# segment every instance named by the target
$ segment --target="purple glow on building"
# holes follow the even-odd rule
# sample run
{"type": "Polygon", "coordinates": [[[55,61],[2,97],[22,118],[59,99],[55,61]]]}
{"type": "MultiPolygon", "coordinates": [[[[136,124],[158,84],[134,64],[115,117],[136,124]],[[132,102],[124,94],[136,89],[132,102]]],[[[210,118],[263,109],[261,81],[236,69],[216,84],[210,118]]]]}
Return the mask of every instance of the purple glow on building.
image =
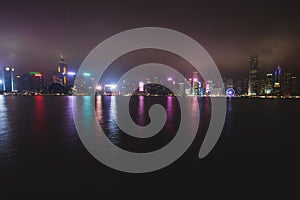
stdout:
{"type": "Polygon", "coordinates": [[[73,76],[77,74],[74,72],[69,72],[68,71],[67,75],[73,76]]]}

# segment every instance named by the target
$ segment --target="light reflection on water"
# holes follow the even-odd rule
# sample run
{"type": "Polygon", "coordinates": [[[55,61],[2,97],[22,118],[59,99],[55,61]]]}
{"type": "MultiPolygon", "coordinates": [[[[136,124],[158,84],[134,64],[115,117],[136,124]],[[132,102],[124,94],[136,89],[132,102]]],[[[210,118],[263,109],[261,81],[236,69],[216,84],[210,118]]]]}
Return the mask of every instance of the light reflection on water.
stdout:
{"type": "MultiPolygon", "coordinates": [[[[180,115],[175,97],[132,98],[131,116],[133,120],[148,123],[148,107],[156,103],[161,103],[166,108],[167,116],[166,124],[162,132],[149,139],[135,140],[119,130],[113,119],[118,110],[115,104],[115,97],[97,97],[95,103],[95,107],[91,108],[92,97],[78,97],[62,96],[58,97],[46,96],[39,97],[7,96],[0,96],[0,190],[23,191],[33,191],[46,190],[51,191],[68,189],[69,191],[74,190],[101,188],[103,190],[110,189],[114,191],[124,188],[129,192],[133,184],[152,187],[152,182],[145,178],[150,176],[152,181],[162,180],[157,187],[163,188],[167,185],[171,185],[173,190],[178,185],[177,176],[181,172],[185,182],[192,179],[202,180],[206,183],[211,180],[210,174],[220,171],[220,174],[229,174],[225,178],[215,179],[215,183],[223,179],[225,186],[227,180],[232,178],[238,168],[242,168],[242,173],[238,175],[243,179],[235,182],[245,184],[249,181],[244,179],[245,171],[254,172],[247,177],[253,180],[249,186],[254,182],[265,176],[265,172],[271,169],[270,176],[277,178],[274,174],[286,177],[286,173],[290,172],[290,177],[298,178],[299,172],[299,165],[296,159],[299,155],[299,129],[297,121],[300,113],[300,101],[289,99],[245,99],[233,98],[228,101],[227,117],[223,132],[218,143],[208,157],[199,161],[197,157],[202,138],[197,136],[189,152],[169,167],[161,171],[135,179],[138,176],[129,176],[120,174],[102,165],[89,154],[81,142],[74,125],[72,110],[72,99],[83,98],[82,104],[87,108],[84,121],[88,123],[95,110],[100,124],[110,139],[124,149],[135,151],[148,152],[154,149],[162,148],[176,133],[180,115]],[[220,166],[226,169],[219,171],[220,166]],[[260,170],[264,165],[266,170],[260,170]],[[203,178],[207,173],[207,179],[203,178]],[[116,182],[121,184],[116,186],[116,182]],[[90,183],[94,181],[94,185],[90,183]]],[[[187,105],[196,108],[198,101],[201,115],[198,136],[206,130],[205,124],[209,123],[210,115],[210,102],[208,98],[191,97],[187,105]]],[[[286,184],[289,180],[281,182],[286,184]]],[[[187,113],[191,116],[195,113],[187,113]]],[[[190,183],[189,187],[194,184],[190,183]]]]}
{"type": "Polygon", "coordinates": [[[7,104],[10,104],[5,97],[0,95],[0,159],[7,165],[13,164],[8,161],[13,157],[15,156],[15,149],[13,143],[14,139],[14,135],[12,135],[10,130],[11,128],[9,112],[8,107],[12,107],[7,104]]]}

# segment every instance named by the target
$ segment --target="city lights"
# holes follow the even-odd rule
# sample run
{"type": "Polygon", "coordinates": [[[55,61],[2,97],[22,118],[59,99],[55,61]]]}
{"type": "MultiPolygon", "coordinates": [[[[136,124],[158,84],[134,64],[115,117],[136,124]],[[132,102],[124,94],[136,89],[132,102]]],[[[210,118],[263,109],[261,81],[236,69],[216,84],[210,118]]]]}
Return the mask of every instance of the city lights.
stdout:
{"type": "Polygon", "coordinates": [[[95,88],[99,91],[103,90],[101,89],[103,88],[99,85],[95,88]]]}
{"type": "Polygon", "coordinates": [[[117,88],[117,85],[113,84],[106,84],[105,86],[106,88],[115,89],[117,88]]]}
{"type": "Polygon", "coordinates": [[[226,93],[228,97],[231,97],[235,95],[235,92],[233,88],[230,88],[226,90],[226,93]]]}
{"type": "Polygon", "coordinates": [[[92,74],[88,73],[83,73],[83,76],[90,76],[92,74]]]}
{"type": "Polygon", "coordinates": [[[139,82],[139,91],[142,92],[144,91],[144,82],[139,82]]]}
{"type": "Polygon", "coordinates": [[[67,75],[72,76],[76,75],[76,73],[74,72],[68,72],[67,75]]]}

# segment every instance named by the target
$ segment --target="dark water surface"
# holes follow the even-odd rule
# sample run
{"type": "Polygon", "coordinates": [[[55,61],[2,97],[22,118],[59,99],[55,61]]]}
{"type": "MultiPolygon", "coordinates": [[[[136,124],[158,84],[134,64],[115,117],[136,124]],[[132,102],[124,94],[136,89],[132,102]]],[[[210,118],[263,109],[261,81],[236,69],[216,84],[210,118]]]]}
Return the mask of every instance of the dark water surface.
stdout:
{"type": "MultiPolygon", "coordinates": [[[[299,119],[300,113],[300,100],[290,99],[234,99],[228,100],[227,116],[225,125],[220,139],[211,153],[203,159],[198,159],[198,152],[206,130],[210,115],[208,99],[199,99],[195,98],[195,102],[199,101],[201,116],[200,127],[195,140],[187,152],[179,159],[169,166],[156,172],[141,174],[130,174],[116,171],[100,163],[89,154],[81,142],[77,134],[72,115],[72,98],[81,98],[68,96],[64,97],[40,96],[29,97],[17,96],[0,96],[0,191],[30,191],[34,192],[43,191],[50,191],[79,192],[83,191],[104,193],[133,192],[149,193],[153,192],[170,193],[178,192],[200,194],[209,191],[221,191],[225,195],[231,195],[242,191],[245,195],[254,194],[261,192],[273,194],[280,193],[290,194],[296,191],[299,185],[300,175],[299,157],[300,153],[299,119]]],[[[120,131],[112,119],[111,112],[114,108],[113,102],[115,97],[96,98],[96,110],[99,122],[112,142],[125,149],[137,152],[146,152],[161,148],[173,139],[180,122],[180,110],[175,97],[137,97],[131,99],[131,116],[137,124],[146,125],[150,120],[144,109],[155,103],[161,103],[166,108],[168,119],[162,131],[152,138],[147,140],[132,138],[120,131]]]]}

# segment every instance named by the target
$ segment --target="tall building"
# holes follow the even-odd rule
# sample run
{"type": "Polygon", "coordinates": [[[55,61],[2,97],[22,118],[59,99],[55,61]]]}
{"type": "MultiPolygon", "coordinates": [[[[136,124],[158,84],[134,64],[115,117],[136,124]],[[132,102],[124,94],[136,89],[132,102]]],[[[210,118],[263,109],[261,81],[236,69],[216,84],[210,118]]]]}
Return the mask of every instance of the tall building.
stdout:
{"type": "Polygon", "coordinates": [[[4,67],[2,71],[2,77],[3,77],[1,81],[2,83],[2,91],[9,92],[13,92],[15,91],[15,87],[14,72],[15,71],[13,67],[4,67]]]}
{"type": "Polygon", "coordinates": [[[21,75],[17,75],[15,79],[16,89],[19,92],[23,92],[28,91],[26,92],[30,91],[29,75],[30,74],[23,74],[21,75]]]}
{"type": "Polygon", "coordinates": [[[65,84],[69,87],[73,87],[74,85],[75,80],[76,76],[76,73],[74,72],[69,72],[71,71],[67,72],[67,78],[68,76],[67,80],[67,84],[65,84]]]}
{"type": "Polygon", "coordinates": [[[35,92],[39,92],[43,90],[44,86],[44,80],[43,75],[39,72],[30,72],[29,80],[30,90],[31,91],[35,92]]]}
{"type": "Polygon", "coordinates": [[[213,89],[214,91],[213,85],[213,81],[211,80],[207,80],[209,81],[204,82],[203,87],[204,85],[205,93],[204,91],[205,95],[209,96],[213,94],[213,89]]]}
{"type": "Polygon", "coordinates": [[[282,79],[282,74],[283,72],[279,65],[278,65],[274,72],[274,86],[275,88],[279,88],[281,87],[282,79]]]}
{"type": "Polygon", "coordinates": [[[64,86],[68,85],[67,84],[67,65],[65,60],[63,56],[64,55],[60,55],[60,59],[59,59],[57,67],[57,71],[54,73],[52,77],[53,83],[58,83],[64,86]]]}
{"type": "Polygon", "coordinates": [[[249,63],[250,63],[249,75],[248,90],[248,95],[250,96],[254,96],[259,94],[259,67],[258,69],[259,61],[259,57],[257,56],[252,56],[250,59],[249,63]]]}
{"type": "Polygon", "coordinates": [[[291,94],[294,95],[298,95],[297,86],[296,76],[294,74],[291,78],[291,94]]]}
{"type": "Polygon", "coordinates": [[[296,76],[291,73],[287,72],[282,74],[282,94],[288,96],[292,95],[296,95],[297,91],[296,78],[296,76]]]}
{"type": "Polygon", "coordinates": [[[200,88],[199,81],[198,72],[194,72],[192,73],[192,77],[191,81],[192,81],[191,86],[192,92],[191,90],[192,95],[198,95],[200,94],[199,90],[200,88]]]}
{"type": "Polygon", "coordinates": [[[276,95],[280,95],[282,91],[282,77],[283,71],[280,67],[279,65],[275,68],[274,73],[274,80],[273,93],[276,95]]]}
{"type": "Polygon", "coordinates": [[[267,74],[265,80],[265,85],[264,92],[266,95],[271,94],[271,93],[273,89],[273,79],[274,81],[273,76],[273,74],[267,74]]]}
{"type": "Polygon", "coordinates": [[[283,95],[291,95],[291,80],[292,74],[288,72],[286,72],[282,74],[282,91],[283,95]]]}
{"type": "Polygon", "coordinates": [[[235,87],[235,91],[237,95],[246,95],[248,92],[248,82],[249,82],[247,77],[244,77],[236,81],[235,87]]]}
{"type": "Polygon", "coordinates": [[[233,79],[229,78],[227,79],[226,78],[222,79],[224,80],[225,91],[226,90],[230,88],[233,88],[233,79]]]}

